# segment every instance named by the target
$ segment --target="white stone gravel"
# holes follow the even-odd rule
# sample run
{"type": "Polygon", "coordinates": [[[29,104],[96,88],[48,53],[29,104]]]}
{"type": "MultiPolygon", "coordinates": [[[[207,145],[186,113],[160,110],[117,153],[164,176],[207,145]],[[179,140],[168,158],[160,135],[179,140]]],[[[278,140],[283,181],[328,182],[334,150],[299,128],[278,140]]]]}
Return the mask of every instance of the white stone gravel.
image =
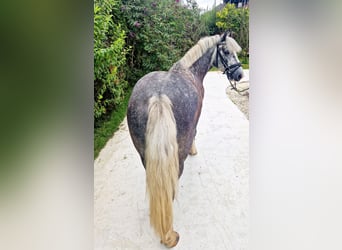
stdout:
{"type": "MultiPolygon", "coordinates": [[[[248,241],[249,171],[248,166],[249,144],[249,123],[247,119],[229,99],[225,91],[228,86],[226,76],[218,72],[209,72],[204,79],[205,94],[202,112],[197,129],[196,143],[198,152],[197,156],[189,156],[185,162],[183,175],[180,179],[178,196],[174,204],[174,228],[180,235],[180,241],[174,249],[190,250],[195,249],[227,249],[234,250],[247,249],[248,241]]],[[[108,142],[95,161],[94,170],[94,248],[103,250],[124,249],[166,249],[159,241],[149,224],[149,217],[148,200],[145,189],[145,171],[129,136],[126,118],[120,128],[108,142]]]]}

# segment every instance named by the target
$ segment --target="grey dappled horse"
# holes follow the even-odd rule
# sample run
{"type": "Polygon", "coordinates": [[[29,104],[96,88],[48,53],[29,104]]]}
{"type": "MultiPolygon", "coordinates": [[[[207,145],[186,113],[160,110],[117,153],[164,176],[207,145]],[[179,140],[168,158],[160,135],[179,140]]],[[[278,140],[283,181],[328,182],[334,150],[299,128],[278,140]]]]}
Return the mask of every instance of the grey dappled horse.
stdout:
{"type": "Polygon", "coordinates": [[[172,203],[175,196],[178,184],[178,178],[182,175],[184,162],[188,154],[194,155],[197,153],[194,141],[197,123],[201,112],[203,96],[204,96],[203,80],[210,67],[215,66],[224,71],[231,80],[239,81],[244,74],[238,59],[237,54],[241,49],[235,40],[226,34],[212,36],[203,38],[194,46],[177,62],[167,72],[163,71],[152,72],[144,76],[136,83],[129,101],[127,118],[130,134],[135,147],[139,154],[146,171],[146,180],[150,203],[150,222],[155,231],[167,247],[173,247],[178,243],[179,234],[173,230],[173,210],[172,203]]]}

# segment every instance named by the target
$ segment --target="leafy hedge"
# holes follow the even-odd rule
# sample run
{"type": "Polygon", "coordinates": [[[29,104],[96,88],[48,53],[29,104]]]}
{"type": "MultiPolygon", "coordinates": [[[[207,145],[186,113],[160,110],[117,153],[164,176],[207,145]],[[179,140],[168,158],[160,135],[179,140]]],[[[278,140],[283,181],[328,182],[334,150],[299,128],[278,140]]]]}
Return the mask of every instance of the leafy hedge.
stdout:
{"type": "Polygon", "coordinates": [[[201,15],[201,20],[204,24],[205,25],[206,33],[211,36],[220,33],[220,29],[216,26],[216,12],[217,14],[216,8],[213,7],[213,9],[205,12],[202,14],[201,15]]]}
{"type": "Polygon", "coordinates": [[[127,83],[125,79],[124,68],[126,64],[126,59],[127,49],[125,46],[125,32],[119,23],[115,24],[113,18],[113,13],[119,10],[121,4],[120,1],[112,0],[95,0],[94,5],[94,100],[94,112],[95,122],[107,114],[117,105],[122,101],[127,83]]]}
{"type": "Polygon", "coordinates": [[[127,59],[127,63],[131,70],[128,79],[133,85],[141,77],[149,72],[159,70],[167,70],[171,67],[173,63],[180,59],[191,46],[203,35],[204,27],[200,20],[200,13],[197,4],[194,0],[188,0],[184,6],[180,1],[170,0],[152,1],[154,0],[137,0],[133,1],[127,0],[123,0],[122,10],[128,32],[126,41],[132,50],[127,59]]]}
{"type": "Polygon", "coordinates": [[[221,11],[217,13],[216,18],[217,16],[216,24],[218,28],[219,28],[221,32],[228,30],[232,32],[234,37],[238,42],[242,49],[242,55],[245,56],[249,53],[249,8],[236,8],[234,4],[227,3],[221,11]]]}

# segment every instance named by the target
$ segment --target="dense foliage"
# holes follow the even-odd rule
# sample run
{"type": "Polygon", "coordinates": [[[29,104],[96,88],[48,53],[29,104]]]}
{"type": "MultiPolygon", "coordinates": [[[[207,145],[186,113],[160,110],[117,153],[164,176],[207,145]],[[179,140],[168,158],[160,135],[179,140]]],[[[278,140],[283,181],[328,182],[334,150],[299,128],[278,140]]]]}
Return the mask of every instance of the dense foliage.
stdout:
{"type": "Polygon", "coordinates": [[[95,121],[107,113],[116,105],[120,103],[124,96],[124,91],[127,85],[125,78],[124,69],[126,62],[125,32],[119,23],[114,23],[113,14],[114,12],[119,10],[120,2],[115,0],[95,0],[94,5],[94,113],[95,121]]]}
{"type": "Polygon", "coordinates": [[[220,29],[216,26],[216,8],[213,8],[212,10],[204,12],[205,13],[201,14],[201,20],[203,23],[205,27],[205,32],[206,34],[211,36],[212,35],[218,34],[220,33],[220,29]]]}
{"type": "Polygon", "coordinates": [[[123,0],[122,10],[124,15],[128,33],[126,43],[132,50],[128,57],[128,66],[131,68],[128,76],[129,81],[133,84],[142,76],[149,72],[157,70],[167,70],[171,67],[173,63],[180,59],[189,48],[203,35],[204,27],[200,20],[200,13],[197,5],[195,1],[187,1],[186,5],[180,4],[179,1],[169,0],[156,1],[150,0],[137,0],[133,1],[127,0],[123,0]]]}
{"type": "Polygon", "coordinates": [[[242,49],[242,54],[245,55],[249,52],[249,8],[236,8],[234,4],[227,3],[221,11],[217,13],[216,18],[216,25],[221,32],[228,30],[232,32],[233,36],[238,42],[242,49]]]}

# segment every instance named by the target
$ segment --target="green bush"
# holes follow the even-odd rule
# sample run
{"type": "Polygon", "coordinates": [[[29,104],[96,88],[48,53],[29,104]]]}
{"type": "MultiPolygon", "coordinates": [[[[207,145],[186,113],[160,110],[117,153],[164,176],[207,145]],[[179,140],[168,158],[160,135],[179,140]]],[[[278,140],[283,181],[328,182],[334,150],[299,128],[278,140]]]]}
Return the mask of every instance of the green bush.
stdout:
{"type": "Polygon", "coordinates": [[[227,30],[231,31],[234,37],[242,48],[242,56],[246,58],[249,51],[249,8],[236,8],[234,4],[227,4],[221,11],[217,13],[216,18],[217,16],[216,24],[222,33],[227,30]]]}
{"type": "Polygon", "coordinates": [[[212,10],[204,12],[205,13],[201,14],[201,20],[204,24],[205,25],[206,35],[210,36],[221,33],[220,32],[220,30],[216,25],[216,8],[213,8],[212,10]]]}
{"type": "Polygon", "coordinates": [[[124,69],[126,62],[126,56],[127,50],[125,47],[125,32],[119,23],[115,25],[113,18],[113,14],[119,10],[121,4],[120,1],[112,0],[95,0],[94,5],[94,111],[95,123],[105,115],[108,115],[116,105],[120,104],[124,97],[124,91],[127,86],[127,82],[125,79],[124,69]]]}
{"type": "Polygon", "coordinates": [[[192,0],[187,1],[186,5],[179,4],[179,1],[169,0],[154,1],[150,0],[137,0],[133,1],[127,0],[123,0],[122,12],[123,10],[127,31],[127,43],[132,50],[127,59],[131,70],[128,76],[129,81],[133,84],[142,76],[152,71],[161,70],[167,70],[184,55],[186,51],[198,41],[203,33],[204,27],[200,20],[200,13],[196,2],[192,0]]]}

